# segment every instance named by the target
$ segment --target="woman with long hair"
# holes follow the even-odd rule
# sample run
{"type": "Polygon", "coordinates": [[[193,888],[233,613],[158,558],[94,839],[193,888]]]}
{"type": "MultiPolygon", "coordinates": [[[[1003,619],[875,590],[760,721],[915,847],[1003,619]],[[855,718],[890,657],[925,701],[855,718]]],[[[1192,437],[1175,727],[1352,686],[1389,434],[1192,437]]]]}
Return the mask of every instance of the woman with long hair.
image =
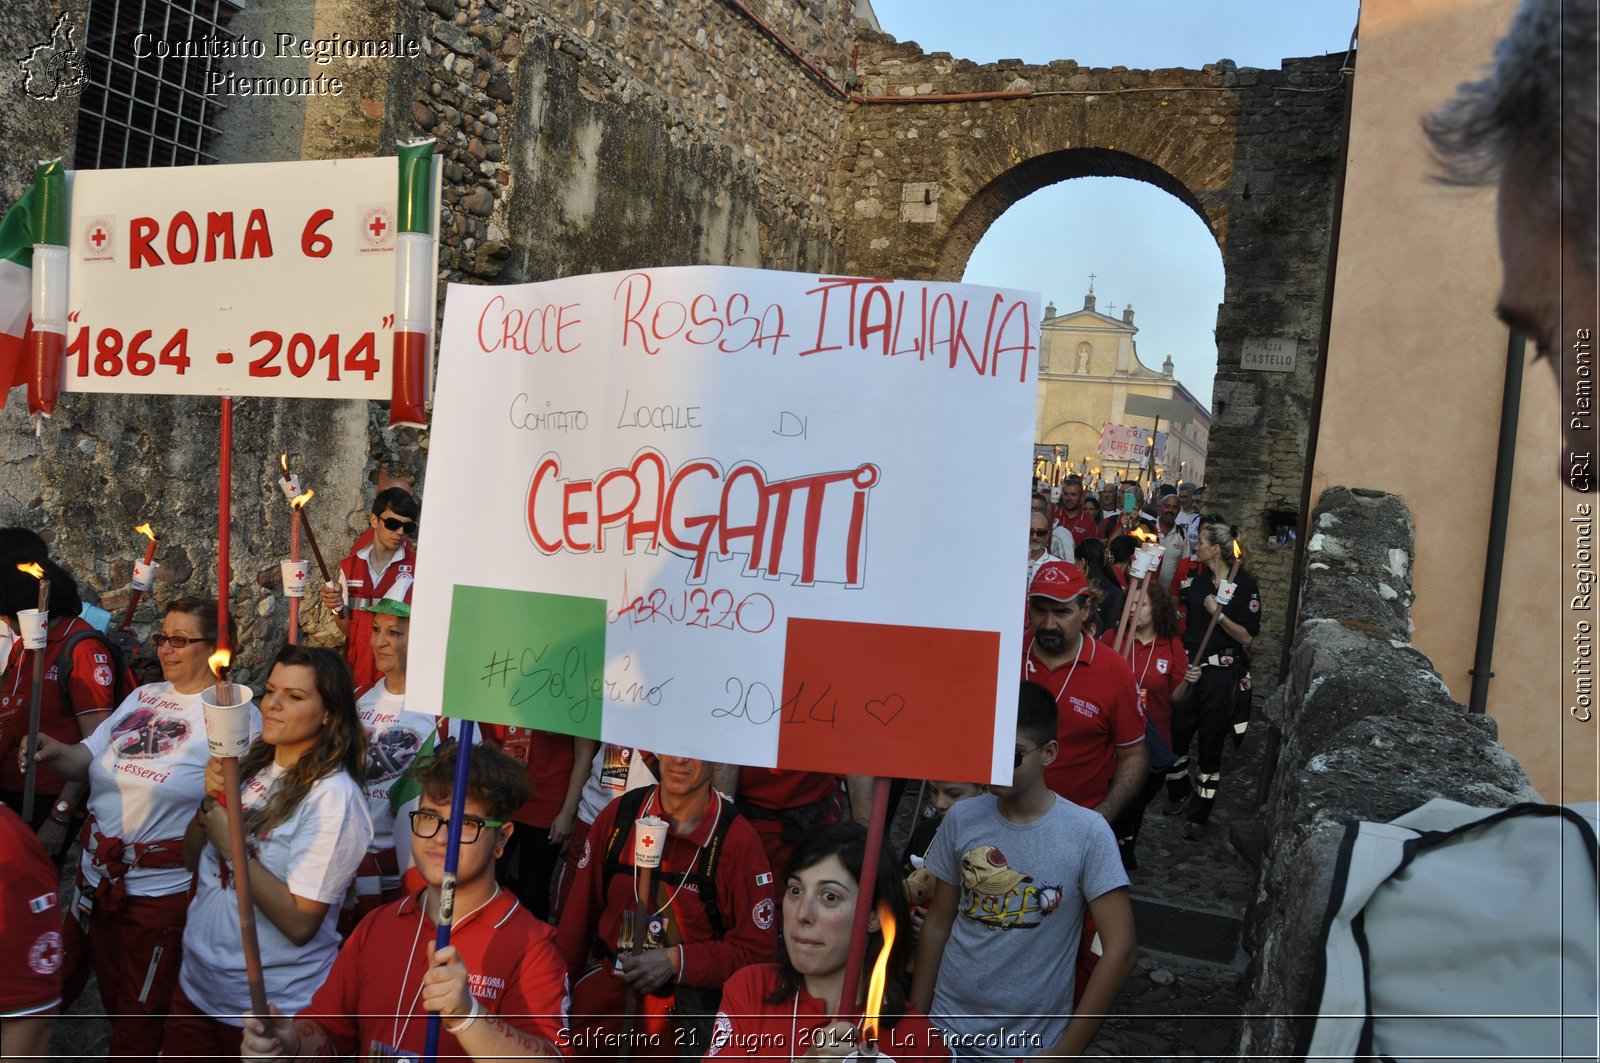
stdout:
{"type": "Polygon", "coordinates": [[[1076,563],[1086,576],[1095,595],[1096,609],[1099,631],[1104,632],[1114,630],[1119,619],[1124,595],[1123,585],[1112,569],[1109,559],[1107,545],[1103,539],[1089,539],[1083,544],[1076,563]]]}
{"type": "MultiPolygon", "coordinates": [[[[214,682],[207,659],[217,646],[218,612],[213,602],[183,597],[168,604],[160,632],[152,638],[165,679],[136,688],[90,736],[70,744],[41,733],[37,761],[70,782],[89,782],[88,814],[71,915],[64,923],[68,1003],[78,995],[92,969],[112,1030],[109,1055],[153,1057],[160,1051],[164,1020],[177,985],[192,874],[184,865],[184,834],[202,797],[208,749],[200,692],[214,682]]],[[[252,731],[259,734],[259,714],[253,714],[252,731]]]]}
{"type": "Polygon", "coordinates": [[[1231,734],[1237,744],[1242,741],[1249,717],[1251,693],[1249,650],[1260,629],[1262,609],[1257,582],[1251,573],[1241,567],[1226,605],[1218,599],[1236,555],[1244,556],[1237,528],[1220,521],[1206,525],[1197,545],[1198,568],[1183,593],[1187,617],[1183,640],[1190,663],[1201,669],[1191,700],[1175,708],[1172,725],[1172,752],[1178,757],[1169,774],[1167,813],[1185,810],[1184,837],[1195,840],[1202,836],[1220,784],[1222,755],[1226,737],[1231,734]],[[1187,752],[1197,739],[1198,783],[1190,793],[1187,752]],[[1200,650],[1213,616],[1217,622],[1201,657],[1200,650]]]}
{"type": "MultiPolygon", "coordinates": [[[[1132,635],[1123,648],[1135,681],[1140,707],[1147,721],[1146,745],[1150,768],[1144,787],[1112,823],[1125,869],[1131,872],[1137,868],[1136,844],[1147,805],[1158,792],[1175,759],[1171,751],[1173,707],[1188,701],[1201,669],[1190,666],[1178,630],[1176,607],[1170,595],[1153,585],[1140,599],[1132,635]]],[[[1112,635],[1103,639],[1110,645],[1112,635]]]]}
{"type": "MultiPolygon", "coordinates": [[[[866,959],[856,1001],[841,1003],[853,921],[858,905],[873,903],[873,891],[861,889],[860,877],[866,849],[866,829],[853,821],[817,826],[794,847],[785,870],[779,961],[742,968],[725,985],[707,1056],[826,1059],[850,1054],[863,1012],[870,971],[887,938],[878,913],[873,914],[866,959]]],[[[912,947],[904,882],[894,861],[884,853],[878,867],[875,895],[893,918],[895,932],[888,959],[888,980],[881,1010],[880,1039],[895,1060],[948,1060],[951,1055],[924,1015],[907,1006],[905,976],[912,947]]]]}
{"type": "Polygon", "coordinates": [[[340,945],[336,927],[340,905],[371,840],[373,829],[363,788],[366,740],[357,712],[349,670],[341,656],[331,650],[285,645],[274,658],[261,702],[262,733],[240,760],[247,867],[232,868],[231,844],[220,761],[213,759],[206,766],[205,796],[183,839],[186,860],[198,869],[198,887],[184,935],[182,968],[163,1047],[165,1054],[219,1058],[239,1053],[243,1014],[249,1007],[234,876],[248,873],[268,997],[289,1015],[304,1008],[329,972],[340,945]]]}

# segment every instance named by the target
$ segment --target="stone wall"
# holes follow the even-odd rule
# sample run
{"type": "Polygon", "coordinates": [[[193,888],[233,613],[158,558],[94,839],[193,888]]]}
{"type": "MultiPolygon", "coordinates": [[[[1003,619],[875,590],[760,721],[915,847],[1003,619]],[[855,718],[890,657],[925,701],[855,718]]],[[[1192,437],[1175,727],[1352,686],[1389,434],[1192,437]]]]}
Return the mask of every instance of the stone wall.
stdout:
{"type": "Polygon", "coordinates": [[[1488,808],[1539,799],[1517,762],[1498,744],[1495,722],[1452,701],[1428,659],[1410,645],[1415,539],[1411,516],[1400,498],[1378,492],[1340,487],[1324,492],[1313,519],[1302,610],[1289,673],[1261,712],[1284,732],[1276,777],[1260,818],[1265,840],[1262,871],[1245,929],[1250,985],[1240,1052],[1245,1059],[1287,1056],[1294,1050],[1294,1014],[1312,1012],[1316,1003],[1308,998],[1339,844],[1351,820],[1387,821],[1438,796],[1488,808]]]}
{"type": "MultiPolygon", "coordinates": [[[[841,235],[825,208],[843,104],[754,22],[758,18],[836,83],[848,74],[851,4],[845,0],[745,0],[749,16],[722,0],[687,4],[656,0],[604,5],[583,0],[262,0],[233,15],[233,32],[270,41],[274,32],[380,40],[394,32],[421,45],[417,59],[293,64],[275,59],[225,61],[239,77],[337,74],[346,92],[327,98],[240,97],[230,100],[214,148],[222,163],[389,154],[397,140],[434,135],[443,159],[440,298],[448,281],[504,283],[647,265],[710,263],[831,271],[841,235]]],[[[157,590],[135,616],[137,633],[148,635],[159,604],[183,594],[215,594],[218,404],[205,399],[63,395],[55,416],[34,430],[20,390],[0,417],[0,523],[39,529],[81,581],[85,598],[118,612],[127,602],[131,561],[142,542],[130,528],[148,518],[161,538],[157,590]]],[[[428,433],[387,428],[387,404],[247,400],[235,403],[232,606],[242,625],[240,666],[247,681],[286,632],[287,606],[278,593],[277,561],[288,544],[287,511],[272,485],[280,451],[319,493],[308,512],[332,563],[363,527],[373,488],[393,478],[423,485],[428,433]]],[[[5,152],[0,153],[0,198],[9,205],[27,188],[36,158],[71,152],[77,101],[26,101],[16,64],[0,64],[5,152]]],[[[17,42],[46,41],[64,1],[0,8],[0,37],[17,42]]],[[[311,641],[337,640],[330,618],[314,605],[303,616],[311,641]]]]}
{"type": "Polygon", "coordinates": [[[1222,247],[1227,287],[1215,323],[1219,364],[1207,461],[1208,509],[1227,514],[1256,552],[1250,564],[1261,585],[1267,615],[1253,655],[1255,679],[1265,687],[1275,684],[1285,628],[1293,552],[1267,544],[1276,526],[1297,520],[1307,461],[1306,440],[1321,330],[1345,97],[1344,56],[1286,60],[1281,70],[1240,69],[1227,60],[1198,70],[1090,69],[1066,59],[1039,66],[1010,61],[981,65],[863,30],[860,62],[861,91],[834,192],[835,213],[848,223],[843,266],[847,273],[959,280],[974,246],[996,218],[1021,198],[1049,184],[1083,175],[1139,179],[1167,191],[1196,211],[1222,247]],[[1264,373],[1240,369],[1243,340],[1255,336],[1297,338],[1300,354],[1294,373],[1264,373]]]}

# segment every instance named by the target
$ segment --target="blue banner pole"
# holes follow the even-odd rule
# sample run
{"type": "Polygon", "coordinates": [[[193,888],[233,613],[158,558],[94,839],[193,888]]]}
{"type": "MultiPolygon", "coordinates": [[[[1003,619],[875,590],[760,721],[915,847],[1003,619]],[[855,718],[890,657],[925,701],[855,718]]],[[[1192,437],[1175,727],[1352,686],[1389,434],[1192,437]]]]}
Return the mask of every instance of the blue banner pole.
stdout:
{"type": "MultiPolygon", "coordinates": [[[[455,896],[455,890],[465,803],[468,786],[470,756],[475,724],[470,720],[460,720],[454,789],[452,793],[444,871],[440,891],[435,943],[437,951],[449,946],[455,896]]],[[[435,1063],[437,1058],[442,1021],[439,1013],[435,1012],[428,1016],[423,1063],[435,1063]]]]}

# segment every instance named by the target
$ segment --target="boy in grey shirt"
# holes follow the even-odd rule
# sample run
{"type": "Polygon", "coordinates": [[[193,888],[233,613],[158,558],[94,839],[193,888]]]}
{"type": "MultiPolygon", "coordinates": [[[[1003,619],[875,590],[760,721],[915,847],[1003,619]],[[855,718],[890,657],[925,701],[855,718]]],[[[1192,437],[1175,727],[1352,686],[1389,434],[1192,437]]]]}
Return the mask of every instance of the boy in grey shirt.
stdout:
{"type": "Polygon", "coordinates": [[[1102,816],[1059,797],[1044,784],[1043,771],[1057,754],[1057,704],[1048,691],[1030,682],[1021,683],[1013,782],[950,808],[925,858],[938,883],[920,935],[910,1003],[928,1014],[955,1054],[968,1058],[1009,1061],[1035,1055],[1077,1057],[1086,1049],[1134,964],[1136,948],[1128,885],[1111,828],[1102,816]],[[1104,946],[1075,1016],[1073,1008],[1074,973],[1086,906],[1104,946]]]}

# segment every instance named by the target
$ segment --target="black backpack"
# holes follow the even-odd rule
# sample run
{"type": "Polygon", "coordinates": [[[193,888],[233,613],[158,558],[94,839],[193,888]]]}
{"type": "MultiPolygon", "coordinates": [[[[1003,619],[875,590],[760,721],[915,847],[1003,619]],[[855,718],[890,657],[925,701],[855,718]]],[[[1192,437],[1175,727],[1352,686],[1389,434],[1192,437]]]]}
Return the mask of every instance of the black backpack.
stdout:
{"type": "MultiPolygon", "coordinates": [[[[701,904],[712,927],[713,939],[723,938],[727,928],[722,919],[715,886],[715,875],[725,843],[726,834],[738,812],[733,803],[713,790],[713,794],[722,804],[716,828],[693,866],[684,873],[669,872],[658,868],[655,873],[657,879],[669,886],[677,887],[686,881],[695,885],[701,904]]],[[[614,824],[605,844],[603,863],[604,882],[608,884],[612,876],[623,870],[622,849],[644,802],[653,791],[651,787],[638,787],[619,796],[614,824]]]]}

